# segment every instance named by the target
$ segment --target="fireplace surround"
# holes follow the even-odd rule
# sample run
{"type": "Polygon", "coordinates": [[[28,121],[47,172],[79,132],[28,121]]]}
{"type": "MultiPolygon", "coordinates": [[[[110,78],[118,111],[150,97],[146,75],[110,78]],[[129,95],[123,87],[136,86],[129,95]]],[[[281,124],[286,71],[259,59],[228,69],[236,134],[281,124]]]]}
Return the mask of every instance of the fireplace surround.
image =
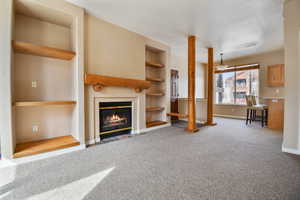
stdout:
{"type": "Polygon", "coordinates": [[[123,101],[125,102],[99,102],[99,129],[100,139],[102,139],[119,135],[131,133],[132,127],[132,102],[128,101],[123,101]]]}

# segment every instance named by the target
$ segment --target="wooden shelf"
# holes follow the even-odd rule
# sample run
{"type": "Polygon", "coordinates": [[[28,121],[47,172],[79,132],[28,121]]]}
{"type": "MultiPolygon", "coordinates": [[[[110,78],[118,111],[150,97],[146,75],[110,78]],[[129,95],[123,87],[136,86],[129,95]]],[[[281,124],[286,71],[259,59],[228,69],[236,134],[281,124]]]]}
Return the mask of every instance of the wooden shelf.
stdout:
{"type": "Polygon", "coordinates": [[[146,122],[146,127],[148,128],[156,126],[158,126],[162,125],[167,124],[167,122],[156,120],[158,121],[152,121],[146,122]]]}
{"type": "Polygon", "coordinates": [[[148,96],[157,96],[158,97],[166,95],[162,92],[149,92],[145,94],[148,96]]]}
{"type": "Polygon", "coordinates": [[[162,111],[166,108],[162,107],[148,107],[147,109],[146,107],[146,112],[155,112],[162,111]]]}
{"type": "Polygon", "coordinates": [[[12,41],[12,45],[15,51],[21,53],[29,54],[34,55],[48,57],[66,60],[71,60],[76,54],[75,52],[71,51],[54,48],[52,48],[44,46],[37,45],[25,42],[16,41],[12,41]]]}
{"type": "Polygon", "coordinates": [[[70,147],[79,145],[80,144],[76,139],[71,136],[63,136],[61,137],[60,137],[49,139],[31,142],[19,144],[16,145],[15,153],[14,154],[14,158],[18,158],[37,154],[56,150],[70,147]]]}
{"type": "Polygon", "coordinates": [[[26,101],[22,102],[16,102],[12,105],[19,107],[28,107],[39,106],[43,106],[60,105],[72,105],[76,104],[76,101],[36,101],[28,102],[30,101],[26,101]]]}
{"type": "Polygon", "coordinates": [[[146,66],[151,67],[160,68],[164,68],[164,65],[163,64],[148,62],[148,60],[145,64],[146,66]]]}
{"type": "Polygon", "coordinates": [[[159,78],[147,77],[146,79],[147,81],[158,82],[164,82],[164,79],[159,78]]]}
{"type": "Polygon", "coordinates": [[[170,116],[182,118],[188,118],[188,115],[187,114],[173,113],[167,113],[167,116],[170,116]]]}

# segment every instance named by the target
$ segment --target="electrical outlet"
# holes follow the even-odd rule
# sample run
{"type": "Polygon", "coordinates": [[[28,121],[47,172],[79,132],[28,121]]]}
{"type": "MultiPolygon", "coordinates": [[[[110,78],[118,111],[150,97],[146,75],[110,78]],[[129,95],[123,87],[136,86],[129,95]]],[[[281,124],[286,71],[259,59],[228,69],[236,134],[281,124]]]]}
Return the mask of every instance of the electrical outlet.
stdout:
{"type": "Polygon", "coordinates": [[[37,81],[32,81],[32,88],[37,88],[37,81]]]}
{"type": "Polygon", "coordinates": [[[279,89],[276,89],[275,93],[276,92],[277,95],[279,93],[279,89]]]}
{"type": "Polygon", "coordinates": [[[32,128],[33,133],[34,132],[38,132],[39,131],[39,127],[37,125],[33,125],[32,128]]]}

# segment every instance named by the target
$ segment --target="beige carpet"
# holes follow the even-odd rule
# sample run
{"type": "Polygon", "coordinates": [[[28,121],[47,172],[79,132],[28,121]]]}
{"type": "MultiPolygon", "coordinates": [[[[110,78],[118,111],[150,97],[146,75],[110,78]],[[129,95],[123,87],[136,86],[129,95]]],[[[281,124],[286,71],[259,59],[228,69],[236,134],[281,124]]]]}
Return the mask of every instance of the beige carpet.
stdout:
{"type": "Polygon", "coordinates": [[[79,199],[112,200],[204,200],[225,200],[266,200],[270,199],[287,200],[300,200],[300,161],[299,157],[292,156],[281,152],[282,137],[280,133],[261,128],[259,123],[247,127],[242,120],[217,119],[218,126],[201,128],[197,134],[188,134],[181,128],[174,127],[166,128],[139,136],[95,146],[82,151],[72,153],[49,159],[21,165],[15,168],[2,169],[0,173],[5,174],[6,180],[0,180],[0,200],[13,199],[51,199],[55,200],[66,199],[75,200],[79,199]]]}

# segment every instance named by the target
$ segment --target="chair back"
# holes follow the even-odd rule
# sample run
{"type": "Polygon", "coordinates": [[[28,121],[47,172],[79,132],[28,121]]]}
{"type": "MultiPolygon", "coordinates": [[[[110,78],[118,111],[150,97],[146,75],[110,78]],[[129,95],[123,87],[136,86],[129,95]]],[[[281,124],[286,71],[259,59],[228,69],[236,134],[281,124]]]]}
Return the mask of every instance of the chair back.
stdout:
{"type": "Polygon", "coordinates": [[[252,105],[257,105],[256,97],[254,95],[250,95],[252,99],[252,105]]]}
{"type": "Polygon", "coordinates": [[[251,95],[246,95],[245,98],[246,96],[246,100],[247,106],[253,106],[253,99],[251,95]]]}

